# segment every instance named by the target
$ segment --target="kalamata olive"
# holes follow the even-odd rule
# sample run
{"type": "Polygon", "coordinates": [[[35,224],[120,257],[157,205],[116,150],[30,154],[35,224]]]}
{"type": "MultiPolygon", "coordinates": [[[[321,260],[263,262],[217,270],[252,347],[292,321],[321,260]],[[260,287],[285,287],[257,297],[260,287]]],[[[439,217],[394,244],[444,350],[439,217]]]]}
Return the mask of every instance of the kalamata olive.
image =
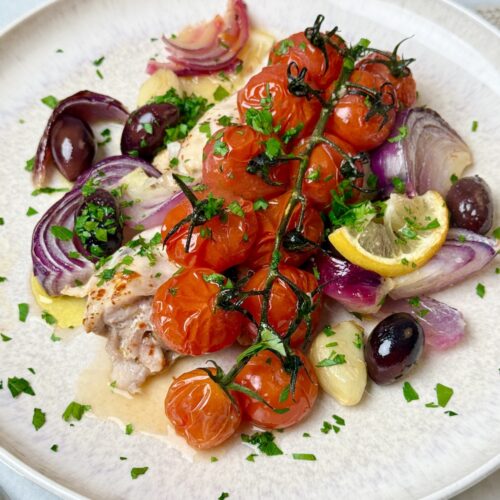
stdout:
{"type": "Polygon", "coordinates": [[[88,124],[77,118],[67,115],[62,115],[57,120],[53,126],[50,138],[50,146],[53,159],[55,164],[60,171],[68,180],[73,181],[83,172],[91,166],[96,152],[96,148],[93,131],[88,124]]]}
{"type": "Polygon", "coordinates": [[[131,154],[146,159],[151,159],[157,150],[163,143],[165,129],[175,125],[178,121],[180,116],[179,109],[174,105],[167,103],[162,103],[158,104],[148,104],[141,107],[131,113],[124,127],[121,139],[121,150],[123,154],[131,154]]]}
{"type": "Polygon", "coordinates": [[[378,384],[389,384],[399,378],[415,364],[422,353],[424,342],[424,332],[419,323],[410,315],[406,313],[395,313],[382,320],[373,330],[365,345],[365,359],[369,376],[378,384]]]}
{"type": "Polygon", "coordinates": [[[491,191],[487,183],[480,176],[475,176],[462,178],[453,185],[446,196],[446,201],[451,214],[451,221],[454,226],[470,230],[480,234],[485,234],[491,229],[494,210],[491,191]]]}
{"type": "Polygon", "coordinates": [[[103,189],[97,189],[84,199],[79,209],[75,215],[74,238],[74,242],[78,250],[84,255],[91,260],[96,260],[110,255],[116,251],[121,246],[123,239],[123,228],[118,205],[114,197],[110,193],[103,189]]]}

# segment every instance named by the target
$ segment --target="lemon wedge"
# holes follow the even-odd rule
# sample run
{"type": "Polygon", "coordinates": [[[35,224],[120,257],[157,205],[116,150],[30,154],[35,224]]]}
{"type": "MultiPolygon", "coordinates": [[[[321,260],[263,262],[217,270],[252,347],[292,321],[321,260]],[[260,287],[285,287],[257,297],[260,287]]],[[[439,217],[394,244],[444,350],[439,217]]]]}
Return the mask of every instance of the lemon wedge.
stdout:
{"type": "Polygon", "coordinates": [[[422,195],[411,198],[398,194],[392,194],[385,204],[383,216],[372,215],[354,226],[342,226],[329,235],[330,242],[341,255],[349,261],[365,269],[373,271],[385,277],[392,277],[407,274],[425,264],[439,249],[445,241],[449,223],[448,209],[444,200],[440,194],[434,191],[429,191],[422,195]]]}

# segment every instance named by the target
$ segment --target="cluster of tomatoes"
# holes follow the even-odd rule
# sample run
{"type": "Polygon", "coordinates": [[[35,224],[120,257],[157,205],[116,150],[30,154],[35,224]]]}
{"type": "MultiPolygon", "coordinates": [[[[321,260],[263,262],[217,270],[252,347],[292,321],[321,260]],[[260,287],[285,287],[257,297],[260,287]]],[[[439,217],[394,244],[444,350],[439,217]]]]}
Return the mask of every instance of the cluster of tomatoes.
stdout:
{"type": "MultiPolygon", "coordinates": [[[[251,292],[265,289],[277,231],[289,203],[299,166],[297,158],[304,150],[322,111],[321,99],[308,95],[294,95],[289,87],[292,70],[307,68],[304,79],[311,88],[321,92],[324,99],[328,98],[343,68],[344,41],[335,34],[319,34],[323,42],[315,44],[303,33],[297,33],[275,44],[270,54],[269,65],[251,79],[237,95],[241,124],[230,124],[213,134],[203,150],[203,186],[193,194],[199,202],[185,200],[167,214],[162,230],[169,259],[179,264],[182,268],[158,289],[154,298],[152,317],[156,335],[166,347],[181,354],[195,356],[220,350],[235,343],[252,344],[257,338],[263,304],[263,295],[251,292]],[[227,276],[229,268],[247,278],[241,281],[241,291],[248,292],[236,309],[220,306],[221,292],[235,286],[227,276]]],[[[383,61],[392,58],[390,54],[374,53],[357,63],[349,78],[352,85],[331,112],[324,135],[330,142],[319,143],[312,151],[301,189],[306,200],[304,212],[298,204],[291,216],[287,232],[299,232],[308,245],[298,250],[281,245],[279,270],[283,278],[274,279],[271,289],[266,323],[279,335],[285,336],[298,316],[298,297],[291,285],[309,295],[319,287],[315,275],[301,268],[321,244],[324,232],[322,213],[329,208],[332,193],[344,178],[341,169],[343,157],[374,148],[387,139],[393,126],[398,105],[409,106],[415,101],[415,83],[408,70],[396,77],[383,61]]],[[[243,418],[265,429],[285,428],[298,422],[310,411],[319,392],[314,370],[301,349],[307,329],[303,319],[294,326],[289,344],[301,362],[293,393],[290,389],[291,377],[281,356],[270,350],[258,351],[230,381],[218,375],[218,370],[200,368],[182,375],[172,383],[165,401],[166,415],[179,433],[194,447],[206,449],[220,444],[235,432],[243,418]],[[234,390],[235,384],[248,390],[234,390]]],[[[321,302],[320,294],[313,294],[314,308],[311,317],[313,328],[318,324],[321,302]]],[[[364,179],[356,177],[353,182],[360,186],[364,179]]]]}

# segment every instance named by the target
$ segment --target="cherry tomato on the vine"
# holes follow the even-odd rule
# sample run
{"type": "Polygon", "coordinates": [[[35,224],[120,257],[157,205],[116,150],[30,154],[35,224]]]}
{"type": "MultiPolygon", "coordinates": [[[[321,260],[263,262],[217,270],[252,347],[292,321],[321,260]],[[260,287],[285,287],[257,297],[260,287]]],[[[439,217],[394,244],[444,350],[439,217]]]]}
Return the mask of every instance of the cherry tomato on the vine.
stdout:
{"type": "MultiPolygon", "coordinates": [[[[234,394],[232,401],[227,392],[209,376],[204,369],[196,369],[178,376],[172,383],[165,398],[165,413],[179,435],[183,436],[190,445],[199,449],[208,449],[219,445],[233,435],[241,423],[241,411],[234,394]]],[[[210,368],[210,373],[215,374],[215,368],[210,368]]]]}
{"type": "Polygon", "coordinates": [[[234,311],[227,311],[217,306],[217,296],[221,289],[228,282],[225,277],[208,268],[191,268],[184,270],[173,276],[160,286],[154,296],[152,304],[152,321],[155,335],[159,338],[163,345],[174,352],[187,355],[199,355],[220,350],[232,344],[240,333],[244,317],[241,313],[234,311]]]}
{"type": "Polygon", "coordinates": [[[382,144],[388,137],[393,127],[396,115],[397,99],[394,89],[390,83],[386,83],[379,75],[365,71],[355,70],[352,75],[350,81],[368,88],[377,94],[380,98],[374,99],[364,94],[362,90],[352,88],[341,98],[335,107],[326,125],[326,131],[335,135],[348,142],[359,151],[367,151],[375,148],[382,144]]]}
{"type": "MultiPolygon", "coordinates": [[[[297,296],[290,286],[283,279],[277,278],[272,285],[268,313],[268,323],[281,337],[285,336],[291,324],[299,313],[299,301],[297,296]]],[[[299,289],[310,297],[312,302],[311,323],[313,333],[318,323],[321,311],[321,294],[317,293],[311,298],[311,293],[317,288],[318,283],[314,275],[306,271],[291,266],[281,265],[279,269],[284,276],[299,289]]],[[[263,295],[252,295],[245,299],[243,306],[259,324],[261,318],[263,302],[263,295]]],[[[244,286],[244,290],[264,290],[269,269],[265,267],[257,271],[244,286]]],[[[291,345],[297,347],[302,345],[306,335],[307,329],[306,321],[302,319],[295,330],[291,337],[291,345]]],[[[244,330],[241,338],[243,342],[250,340],[255,341],[257,334],[257,326],[247,319],[244,323],[244,330]]]]}
{"type": "MultiPolygon", "coordinates": [[[[320,143],[314,147],[309,160],[302,187],[304,196],[316,207],[321,210],[327,209],[331,205],[332,196],[331,192],[337,190],[339,184],[344,178],[340,170],[341,165],[344,157],[333,147],[324,143],[320,143]]],[[[342,151],[348,155],[352,155],[356,154],[356,150],[348,143],[332,134],[325,133],[324,137],[337,145],[342,151]]],[[[306,139],[294,149],[293,154],[298,154],[302,153],[307,144],[306,139]]],[[[294,161],[292,166],[293,172],[293,178],[295,181],[297,174],[299,165],[299,161],[294,161]]],[[[358,200],[358,192],[353,189],[353,196],[348,200],[352,203],[358,200]]],[[[363,183],[363,177],[361,176],[354,181],[355,186],[362,187],[363,183]]],[[[359,161],[356,165],[358,172],[363,173],[363,168],[359,161]]]]}
{"type": "Polygon", "coordinates": [[[287,428],[301,421],[311,410],[316,400],[318,393],[318,382],[313,368],[307,357],[299,351],[295,351],[303,364],[299,369],[294,393],[290,388],[291,376],[285,369],[279,356],[270,350],[265,350],[252,357],[236,378],[237,383],[253,391],[263,398],[271,407],[241,392],[237,393],[244,416],[254,424],[265,429],[287,428]]]}
{"type": "MultiPolygon", "coordinates": [[[[189,233],[189,222],[183,225],[166,241],[166,251],[169,258],[173,261],[186,267],[203,266],[209,267],[217,272],[221,272],[244,261],[250,256],[257,233],[257,219],[251,202],[239,198],[228,204],[224,202],[225,209],[223,213],[214,216],[202,225],[194,227],[190,243],[189,252],[186,252],[186,244],[189,233]]],[[[185,200],[168,212],[165,218],[161,231],[163,240],[176,224],[192,213],[193,209],[189,202],[185,200]]],[[[225,200],[208,195],[214,208],[221,206],[225,200]]]]}
{"type": "Polygon", "coordinates": [[[271,50],[269,57],[269,64],[283,64],[287,66],[292,62],[296,63],[299,68],[307,67],[306,81],[314,88],[323,89],[328,87],[333,81],[337,79],[341,71],[343,62],[343,58],[340,52],[345,46],[345,42],[341,38],[334,34],[330,38],[332,44],[337,46],[338,50],[333,45],[325,44],[328,63],[321,49],[313,45],[305,36],[304,32],[299,32],[292,35],[276,43],[271,50]]]}
{"type": "MultiPolygon", "coordinates": [[[[276,232],[281,221],[292,192],[287,192],[280,196],[269,200],[266,208],[257,210],[258,230],[254,247],[245,263],[252,269],[257,269],[270,263],[276,237],[276,232]]],[[[319,244],[322,238],[324,226],[319,212],[307,202],[301,233],[304,237],[315,244],[319,244]]],[[[299,266],[316,252],[316,248],[309,246],[305,249],[292,251],[281,247],[282,262],[289,265],[299,266]]],[[[287,228],[288,232],[295,230],[298,226],[301,208],[299,203],[294,210],[287,228]]]]}
{"type": "Polygon", "coordinates": [[[390,64],[373,61],[376,60],[390,61],[390,56],[386,56],[377,53],[373,53],[357,63],[356,67],[362,70],[381,76],[386,81],[390,82],[394,86],[399,102],[406,107],[410,107],[414,105],[416,100],[416,83],[411,71],[409,68],[400,70],[401,75],[395,76],[391,73],[390,64]]]}
{"type": "Polygon", "coordinates": [[[289,182],[289,166],[284,163],[269,167],[268,182],[261,175],[249,173],[247,169],[250,161],[259,155],[265,154],[267,137],[247,125],[234,125],[225,128],[215,133],[206,145],[203,152],[203,182],[215,193],[225,196],[243,197],[248,200],[254,200],[258,198],[267,198],[279,195],[286,190],[289,182]]]}
{"type": "Polygon", "coordinates": [[[310,135],[319,117],[321,106],[320,102],[315,98],[297,97],[288,91],[288,83],[287,66],[283,64],[264,67],[261,72],[253,76],[238,93],[237,101],[241,120],[245,123],[247,110],[252,109],[269,109],[272,115],[274,127],[279,126],[278,136],[282,136],[286,132],[296,128],[301,129],[294,136],[295,141],[310,135]]]}

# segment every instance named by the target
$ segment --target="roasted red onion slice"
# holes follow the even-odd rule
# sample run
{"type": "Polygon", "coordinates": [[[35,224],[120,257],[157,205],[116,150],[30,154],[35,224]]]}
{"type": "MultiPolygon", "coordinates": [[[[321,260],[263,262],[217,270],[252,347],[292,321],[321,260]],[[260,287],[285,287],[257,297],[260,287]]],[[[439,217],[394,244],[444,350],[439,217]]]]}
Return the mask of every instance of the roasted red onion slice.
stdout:
{"type": "Polygon", "coordinates": [[[398,141],[385,143],[371,153],[371,166],[373,171],[379,179],[379,185],[388,196],[393,190],[392,179],[396,177],[406,183],[406,191],[408,195],[423,194],[429,190],[434,190],[445,196],[451,185],[451,175],[460,177],[464,169],[472,163],[472,154],[469,148],[455,130],[436,112],[427,108],[410,108],[399,113],[391,137],[401,136],[401,128],[408,135],[398,141]]]}
{"type": "Polygon", "coordinates": [[[314,258],[314,262],[320,274],[319,284],[324,285],[323,292],[340,303],[349,311],[368,314],[377,312],[381,306],[382,300],[392,287],[392,283],[391,279],[386,279],[371,271],[366,270],[360,267],[350,263],[340,258],[320,254],[314,258]]]}
{"type": "Polygon", "coordinates": [[[67,241],[55,238],[51,231],[52,226],[62,226],[73,231],[75,213],[81,205],[83,198],[81,188],[88,180],[93,180],[103,189],[110,190],[117,186],[123,177],[138,168],[142,168],[150,176],[159,177],[160,173],[153,167],[144,161],[126,156],[114,156],[106,159],[99,163],[91,170],[81,175],[77,180],[73,189],[54,204],[42,217],[34,229],[32,240],[32,257],[34,274],[49,295],[59,295],[64,288],[86,283],[93,273],[94,265],[83,257],[73,258],[69,256],[71,252],[78,252],[72,238],[67,241]]]}
{"type": "Polygon", "coordinates": [[[237,56],[247,41],[249,34],[249,22],[246,4],[241,0],[229,0],[227,12],[224,21],[220,16],[216,16],[212,21],[186,30],[174,39],[163,37],[167,52],[167,63],[161,63],[154,60],[150,60],[147,67],[147,71],[150,75],[160,68],[170,69],[180,76],[186,76],[210,74],[216,72],[233,69],[238,62],[237,56]]]}
{"type": "Polygon", "coordinates": [[[90,123],[102,120],[109,120],[124,123],[128,116],[128,112],[120,102],[108,96],[85,90],[76,93],[61,101],[52,112],[38,146],[35,158],[34,168],[33,172],[35,185],[40,186],[44,185],[46,178],[47,170],[52,162],[52,157],[50,145],[50,140],[53,127],[58,118],[64,115],[68,115],[90,123]]]}
{"type": "Polygon", "coordinates": [[[377,316],[381,319],[395,312],[405,312],[414,316],[419,322],[424,329],[425,337],[425,345],[440,350],[444,350],[453,346],[459,342],[465,335],[465,321],[460,311],[434,299],[427,297],[420,297],[412,299],[403,299],[395,301],[390,299],[385,302],[377,316]]]}
{"type": "Polygon", "coordinates": [[[453,229],[448,232],[447,240],[434,257],[422,267],[406,275],[393,278],[394,287],[389,293],[392,298],[397,299],[433,293],[460,282],[484,268],[495,257],[498,246],[495,240],[485,237],[464,229],[453,229]]]}

